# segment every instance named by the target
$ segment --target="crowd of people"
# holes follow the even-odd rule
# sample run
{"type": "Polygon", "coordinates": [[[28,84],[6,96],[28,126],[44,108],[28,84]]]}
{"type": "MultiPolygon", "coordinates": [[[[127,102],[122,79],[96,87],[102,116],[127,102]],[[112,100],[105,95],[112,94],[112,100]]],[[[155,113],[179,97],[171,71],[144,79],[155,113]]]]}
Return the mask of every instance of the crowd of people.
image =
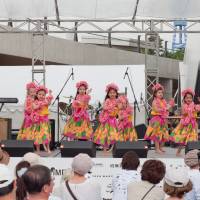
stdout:
{"type": "MultiPolygon", "coordinates": [[[[54,185],[54,179],[53,175],[48,167],[41,164],[39,155],[32,153],[25,154],[21,161],[16,165],[14,174],[9,167],[9,155],[4,151],[0,149],[0,200],[102,200],[101,185],[91,176],[87,176],[92,170],[94,163],[90,157],[86,154],[81,153],[73,158],[70,171],[64,175],[58,185],[54,185]]],[[[112,199],[115,200],[177,200],[200,200],[200,173],[199,150],[191,150],[186,154],[184,159],[186,167],[182,166],[174,167],[167,167],[162,161],[154,159],[147,159],[141,167],[139,158],[135,152],[131,151],[124,154],[121,163],[121,167],[116,174],[113,174],[112,181],[112,199]]]]}
{"type": "MultiPolygon", "coordinates": [[[[72,116],[67,120],[62,134],[69,140],[88,140],[92,141],[96,144],[102,146],[105,152],[109,151],[117,141],[136,141],[138,137],[133,122],[133,109],[125,95],[119,95],[119,89],[117,85],[113,83],[108,84],[105,91],[106,95],[101,112],[98,118],[99,124],[96,130],[94,132],[88,113],[89,102],[91,98],[90,93],[92,91],[86,81],[81,81],[76,84],[76,95],[72,103],[72,116]]],[[[158,83],[152,86],[153,99],[152,104],[151,117],[144,139],[153,141],[155,144],[155,152],[159,154],[165,153],[163,147],[166,142],[171,141],[180,145],[175,155],[179,156],[183,147],[189,142],[198,140],[197,125],[197,114],[200,110],[200,104],[195,104],[193,100],[195,95],[193,90],[189,88],[182,91],[182,97],[183,97],[180,121],[176,128],[169,133],[168,123],[169,113],[170,109],[174,107],[175,104],[173,99],[170,99],[168,103],[164,98],[164,87],[158,83]]],[[[40,145],[43,144],[45,150],[50,154],[49,143],[51,139],[50,128],[48,117],[49,114],[48,107],[53,99],[52,92],[45,87],[31,82],[27,84],[27,98],[26,96],[24,119],[23,124],[18,134],[17,140],[33,140],[38,153],[40,150],[40,145]]]]}

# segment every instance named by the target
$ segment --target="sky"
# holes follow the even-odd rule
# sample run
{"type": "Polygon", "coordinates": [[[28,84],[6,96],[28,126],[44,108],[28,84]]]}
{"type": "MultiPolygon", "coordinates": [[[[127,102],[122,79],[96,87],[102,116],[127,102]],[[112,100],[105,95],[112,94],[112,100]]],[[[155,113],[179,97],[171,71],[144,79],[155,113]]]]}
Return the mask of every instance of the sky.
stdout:
{"type": "MultiPolygon", "coordinates": [[[[105,89],[106,85],[112,82],[116,83],[119,86],[120,92],[124,92],[127,86],[128,97],[130,102],[134,102],[133,98],[133,94],[129,83],[127,77],[124,80],[124,75],[128,66],[129,68],[128,73],[130,77],[137,99],[139,100],[142,92],[144,98],[145,90],[145,71],[144,65],[116,66],[108,65],[110,66],[89,65],[91,66],[46,66],[46,86],[53,91],[54,98],[56,97],[62,87],[69,76],[73,67],[74,75],[74,80],[70,78],[63,91],[60,96],[60,101],[68,102],[68,98],[64,97],[75,96],[76,92],[75,86],[76,82],[81,80],[85,80],[89,83],[89,87],[92,88],[91,97],[91,104],[95,104],[99,101],[102,102],[105,96],[105,89]]],[[[0,97],[18,97],[20,105],[24,102],[26,93],[25,86],[27,82],[31,81],[31,74],[32,66],[0,66],[0,97]]]]}

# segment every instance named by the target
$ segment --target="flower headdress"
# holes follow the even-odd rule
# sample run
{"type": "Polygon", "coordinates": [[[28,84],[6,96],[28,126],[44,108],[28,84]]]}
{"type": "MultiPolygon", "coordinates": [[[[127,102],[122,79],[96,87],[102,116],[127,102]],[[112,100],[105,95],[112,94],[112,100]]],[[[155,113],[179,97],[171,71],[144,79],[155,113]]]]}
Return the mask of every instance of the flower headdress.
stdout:
{"type": "Polygon", "coordinates": [[[106,90],[107,94],[109,90],[112,89],[116,90],[117,92],[119,90],[118,86],[114,83],[111,83],[107,85],[106,88],[106,90]]]}
{"type": "Polygon", "coordinates": [[[127,97],[124,95],[122,95],[118,97],[117,102],[119,103],[126,104],[128,101],[127,97]]]}
{"type": "Polygon", "coordinates": [[[31,87],[32,88],[36,89],[37,87],[37,86],[34,82],[30,82],[26,84],[26,88],[28,91],[31,87]]]}
{"type": "Polygon", "coordinates": [[[193,96],[195,95],[194,90],[193,92],[192,88],[188,88],[184,90],[183,90],[181,94],[182,94],[183,97],[187,94],[189,93],[190,94],[193,96]]]}
{"type": "Polygon", "coordinates": [[[155,92],[159,90],[165,91],[164,90],[164,88],[161,84],[157,83],[155,84],[154,84],[152,88],[153,92],[155,92]]]}
{"type": "Polygon", "coordinates": [[[78,89],[82,86],[84,86],[86,89],[87,91],[88,87],[88,83],[85,81],[81,81],[76,84],[76,88],[78,89]]]}
{"type": "Polygon", "coordinates": [[[48,92],[48,90],[45,86],[41,85],[39,86],[38,86],[36,91],[37,93],[42,90],[47,94],[48,92]]]}

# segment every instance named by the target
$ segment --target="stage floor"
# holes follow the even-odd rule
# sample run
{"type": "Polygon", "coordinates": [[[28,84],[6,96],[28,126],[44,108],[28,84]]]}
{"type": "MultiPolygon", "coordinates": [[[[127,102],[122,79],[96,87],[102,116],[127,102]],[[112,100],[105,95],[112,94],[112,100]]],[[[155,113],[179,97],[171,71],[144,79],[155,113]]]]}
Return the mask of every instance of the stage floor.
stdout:
{"type": "MultiPolygon", "coordinates": [[[[167,147],[164,148],[166,152],[165,153],[161,155],[154,152],[156,151],[153,150],[149,150],[148,152],[148,156],[146,157],[151,158],[183,158],[185,153],[185,150],[183,149],[180,157],[176,157],[176,152],[177,148],[167,147]]],[[[58,150],[54,150],[50,155],[45,152],[41,151],[40,156],[45,157],[61,157],[60,151],[58,150]]],[[[105,153],[102,151],[97,151],[96,153],[96,157],[99,158],[112,158],[112,152],[109,152],[105,153]]]]}

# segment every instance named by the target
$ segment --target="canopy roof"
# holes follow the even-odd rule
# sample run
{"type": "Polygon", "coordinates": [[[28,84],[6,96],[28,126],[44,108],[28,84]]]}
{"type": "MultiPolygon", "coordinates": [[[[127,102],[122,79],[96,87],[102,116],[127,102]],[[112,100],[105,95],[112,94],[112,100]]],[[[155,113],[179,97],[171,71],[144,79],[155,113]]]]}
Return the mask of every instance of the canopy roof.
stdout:
{"type": "Polygon", "coordinates": [[[29,18],[40,18],[47,17],[56,18],[56,1],[60,18],[81,18],[92,19],[125,18],[130,19],[134,16],[135,10],[137,7],[136,18],[149,18],[172,19],[200,18],[200,1],[198,0],[136,0],[0,0],[0,18],[24,19],[29,18]]]}

